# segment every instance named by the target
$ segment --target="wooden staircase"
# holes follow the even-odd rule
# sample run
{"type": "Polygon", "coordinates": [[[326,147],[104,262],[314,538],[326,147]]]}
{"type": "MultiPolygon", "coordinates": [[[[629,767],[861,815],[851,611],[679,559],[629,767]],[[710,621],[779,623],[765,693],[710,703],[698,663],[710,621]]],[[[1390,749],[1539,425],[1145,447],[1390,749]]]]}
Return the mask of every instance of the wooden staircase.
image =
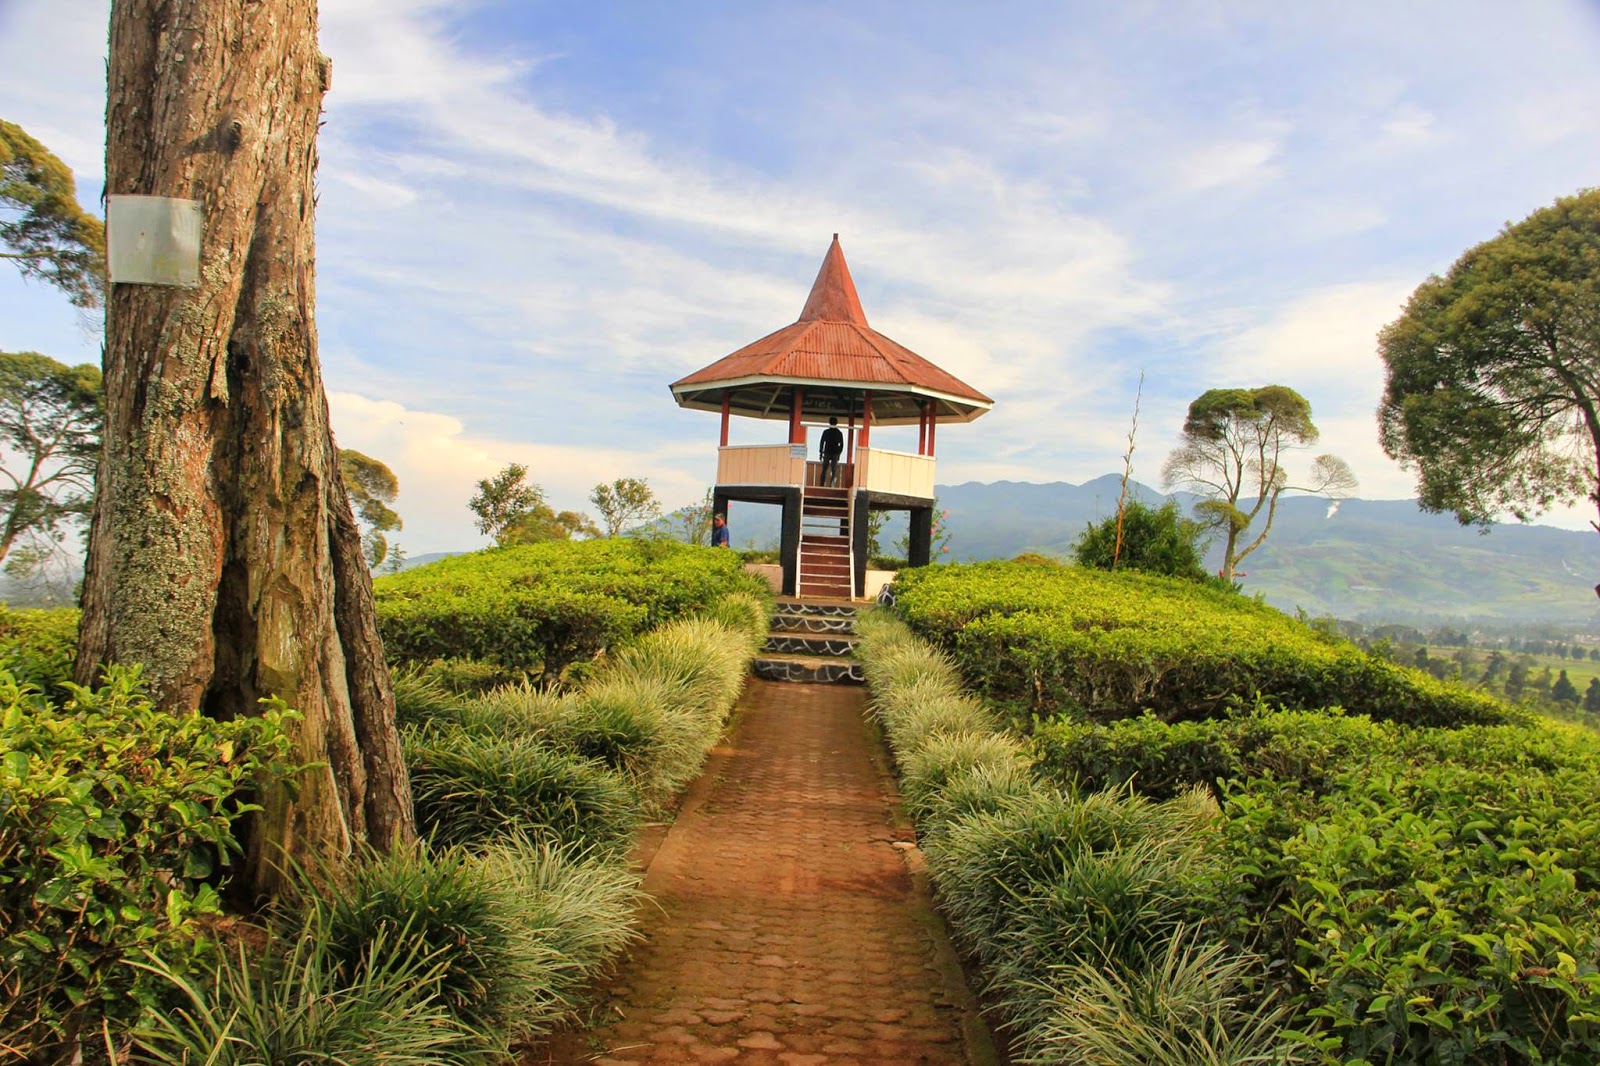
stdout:
{"type": "Polygon", "coordinates": [[[849,601],[853,595],[853,569],[851,555],[851,534],[850,491],[844,488],[806,486],[802,495],[797,596],[803,599],[835,599],[849,601]]]}
{"type": "Polygon", "coordinates": [[[752,664],[755,675],[770,680],[809,683],[861,683],[863,679],[859,663],[854,658],[854,624],[857,612],[854,606],[832,602],[820,603],[786,599],[777,602],[770,635],[765,647],[752,664]]]}

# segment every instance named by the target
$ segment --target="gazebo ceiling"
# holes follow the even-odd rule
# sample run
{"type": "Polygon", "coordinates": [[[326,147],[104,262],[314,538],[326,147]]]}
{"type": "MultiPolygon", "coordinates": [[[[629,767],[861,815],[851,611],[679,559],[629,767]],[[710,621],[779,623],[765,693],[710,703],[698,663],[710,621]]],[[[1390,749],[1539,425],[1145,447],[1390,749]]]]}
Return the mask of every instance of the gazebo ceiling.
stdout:
{"type": "Polygon", "coordinates": [[[679,406],[721,412],[725,396],[732,414],[786,421],[790,419],[794,385],[802,388],[801,420],[860,417],[866,392],[871,394],[872,422],[879,425],[920,424],[923,404],[931,404],[939,422],[972,421],[991,408],[994,401],[897,342],[869,328],[836,234],[798,320],[670,385],[679,406]]]}

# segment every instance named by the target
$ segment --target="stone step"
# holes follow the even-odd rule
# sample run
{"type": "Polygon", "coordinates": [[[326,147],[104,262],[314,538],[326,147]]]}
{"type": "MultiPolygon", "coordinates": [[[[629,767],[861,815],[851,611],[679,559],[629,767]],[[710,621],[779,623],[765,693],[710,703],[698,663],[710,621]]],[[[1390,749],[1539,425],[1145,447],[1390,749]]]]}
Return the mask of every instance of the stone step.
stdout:
{"type": "Polygon", "coordinates": [[[851,659],[797,655],[762,655],[753,660],[752,668],[756,676],[769,680],[802,683],[822,683],[826,684],[863,683],[864,679],[859,663],[851,659]]]}
{"type": "Polygon", "coordinates": [[[854,619],[858,612],[857,607],[852,603],[834,598],[817,601],[804,597],[779,597],[775,603],[775,613],[782,615],[827,616],[840,616],[854,619]]]}
{"type": "Polygon", "coordinates": [[[771,624],[771,630],[775,633],[795,633],[852,635],[854,631],[855,615],[835,615],[796,614],[779,613],[774,615],[771,624]]]}
{"type": "Polygon", "coordinates": [[[775,632],[769,635],[763,649],[765,654],[778,655],[794,655],[828,657],[852,657],[857,642],[852,635],[775,632]]]}

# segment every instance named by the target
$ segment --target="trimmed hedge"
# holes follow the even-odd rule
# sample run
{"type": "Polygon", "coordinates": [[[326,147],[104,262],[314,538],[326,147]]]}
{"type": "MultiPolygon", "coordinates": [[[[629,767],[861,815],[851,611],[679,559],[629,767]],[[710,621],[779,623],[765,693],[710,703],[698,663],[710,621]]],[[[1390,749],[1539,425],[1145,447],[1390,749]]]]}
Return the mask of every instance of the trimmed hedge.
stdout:
{"type": "Polygon", "coordinates": [[[736,554],[661,541],[620,538],[498,548],[452,558],[374,581],[379,626],[390,659],[423,663],[439,659],[472,659],[491,663],[511,674],[525,671],[549,685],[573,665],[671,620],[712,609],[730,593],[746,592],[766,603],[771,597],[763,581],[745,572],[736,554]]]}
{"type": "Polygon", "coordinates": [[[1133,573],[1109,574],[1085,569],[1000,562],[923,568],[904,572],[897,580],[897,608],[915,631],[954,655],[971,687],[1022,717],[1084,717],[1104,721],[1150,713],[1168,721],[1213,717],[1258,699],[1289,708],[1339,706],[1353,714],[1420,725],[1496,724],[1527,721],[1526,715],[1492,698],[1366,654],[1352,644],[1326,636],[1264,604],[1185,581],[1133,573]]]}

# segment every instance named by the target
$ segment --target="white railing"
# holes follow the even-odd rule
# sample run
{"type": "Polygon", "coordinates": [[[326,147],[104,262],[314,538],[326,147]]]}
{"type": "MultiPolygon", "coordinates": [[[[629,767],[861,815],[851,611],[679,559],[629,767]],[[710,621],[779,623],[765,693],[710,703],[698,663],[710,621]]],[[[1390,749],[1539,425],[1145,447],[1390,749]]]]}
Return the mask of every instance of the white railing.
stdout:
{"type": "Polygon", "coordinates": [[[932,457],[879,449],[858,448],[855,455],[856,473],[856,486],[874,491],[919,498],[932,499],[934,495],[936,460],[932,457]]]}
{"type": "Polygon", "coordinates": [[[804,445],[759,445],[725,446],[719,448],[717,480],[718,485],[802,485],[805,478],[806,461],[804,445]]]}

